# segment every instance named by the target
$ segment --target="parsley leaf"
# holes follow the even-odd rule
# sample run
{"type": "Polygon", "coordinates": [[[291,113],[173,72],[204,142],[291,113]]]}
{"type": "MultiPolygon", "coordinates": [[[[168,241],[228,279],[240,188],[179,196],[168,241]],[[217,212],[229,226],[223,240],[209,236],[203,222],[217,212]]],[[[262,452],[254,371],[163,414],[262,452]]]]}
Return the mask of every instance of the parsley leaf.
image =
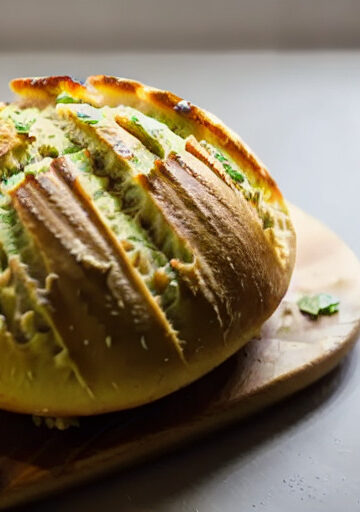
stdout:
{"type": "Polygon", "coordinates": [[[35,121],[35,120],[30,121],[25,123],[26,122],[19,121],[14,119],[14,123],[16,131],[20,134],[28,134],[32,125],[35,121]]]}
{"type": "Polygon", "coordinates": [[[57,104],[62,104],[79,103],[74,98],[67,94],[68,93],[62,92],[64,93],[61,93],[57,96],[56,101],[57,104]]]}
{"type": "Polygon", "coordinates": [[[242,173],[233,168],[230,164],[228,160],[223,154],[218,151],[214,154],[214,156],[217,160],[221,162],[228,175],[236,182],[239,183],[243,183],[245,179],[242,173]]]}
{"type": "Polygon", "coordinates": [[[243,174],[236,170],[232,168],[229,164],[225,163],[223,163],[223,166],[227,173],[235,182],[240,183],[244,182],[244,178],[243,174]]]}
{"type": "Polygon", "coordinates": [[[64,149],[63,153],[65,154],[63,155],[71,154],[75,153],[81,150],[81,147],[76,145],[72,145],[74,146],[70,146],[64,149]]]}
{"type": "Polygon", "coordinates": [[[215,156],[215,158],[221,162],[227,161],[226,157],[224,157],[221,153],[217,152],[214,156],[215,156]]]}
{"type": "Polygon", "coordinates": [[[316,318],[320,315],[331,315],[339,311],[339,306],[340,300],[328,294],[324,293],[322,293],[312,296],[303,296],[297,303],[299,308],[301,312],[312,316],[316,318]]]}
{"type": "Polygon", "coordinates": [[[84,122],[88,124],[96,124],[100,121],[99,120],[91,117],[87,114],[81,112],[77,112],[77,117],[79,118],[84,122]]]}
{"type": "Polygon", "coordinates": [[[274,226],[274,220],[272,219],[268,213],[265,213],[263,217],[263,228],[264,230],[270,228],[274,226]]]}

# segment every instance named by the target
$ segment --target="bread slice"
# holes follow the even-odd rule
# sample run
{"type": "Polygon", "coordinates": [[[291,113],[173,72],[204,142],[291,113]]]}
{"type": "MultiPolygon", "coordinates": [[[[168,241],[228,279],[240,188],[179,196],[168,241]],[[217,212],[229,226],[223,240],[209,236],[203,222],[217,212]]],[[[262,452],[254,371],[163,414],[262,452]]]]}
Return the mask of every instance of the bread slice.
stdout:
{"type": "Polygon", "coordinates": [[[282,194],[263,165],[237,135],[210,114],[175,95],[130,80],[96,75],[81,83],[65,77],[15,79],[10,85],[20,98],[16,103],[0,105],[0,133],[5,134],[0,145],[1,196],[0,201],[0,407],[8,410],[50,416],[90,415],[134,407],[153,401],[188,384],[216,367],[260,331],[261,326],[277,307],[289,284],[295,257],[295,235],[282,194]]]}

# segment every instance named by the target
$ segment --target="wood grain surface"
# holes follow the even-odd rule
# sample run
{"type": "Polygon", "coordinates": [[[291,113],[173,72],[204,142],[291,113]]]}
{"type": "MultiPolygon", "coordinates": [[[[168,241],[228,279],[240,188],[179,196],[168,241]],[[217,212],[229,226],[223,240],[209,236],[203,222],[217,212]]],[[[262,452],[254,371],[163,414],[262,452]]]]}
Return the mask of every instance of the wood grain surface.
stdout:
{"type": "Polygon", "coordinates": [[[260,338],[253,340],[236,355],[196,383],[155,403],[130,411],[82,419],[79,427],[62,432],[34,426],[30,417],[4,412],[0,413],[0,509],[60,490],[115,468],[123,467],[174,448],[184,442],[242,418],[276,402],[315,381],[335,367],[355,342],[360,328],[360,266],[358,260],[340,239],[320,223],[297,209],[291,208],[298,239],[298,250],[296,268],[289,291],[277,311],[264,326],[260,338]],[[339,296],[340,312],[330,317],[322,317],[315,321],[301,314],[295,303],[299,295],[326,292],[339,296]]]}

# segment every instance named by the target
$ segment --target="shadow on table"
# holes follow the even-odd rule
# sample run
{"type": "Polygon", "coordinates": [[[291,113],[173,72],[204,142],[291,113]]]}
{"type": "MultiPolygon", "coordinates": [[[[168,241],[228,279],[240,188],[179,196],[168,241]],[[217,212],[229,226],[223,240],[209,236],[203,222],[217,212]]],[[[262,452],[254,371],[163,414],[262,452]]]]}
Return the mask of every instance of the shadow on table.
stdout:
{"type": "MultiPolygon", "coordinates": [[[[96,484],[89,484],[64,492],[59,498],[60,510],[79,510],[78,506],[87,498],[86,505],[87,512],[97,511],[105,506],[108,511],[117,510],[124,512],[154,512],[171,497],[199,484],[221,468],[245,457],[257,447],[264,445],[271,439],[294,427],[297,423],[306,422],[311,415],[320,413],[330,398],[334,400],[338,399],[355,370],[356,360],[354,351],[342,364],[315,384],[280,403],[236,425],[206,436],[187,447],[170,455],[163,456],[155,461],[146,463],[139,467],[120,471],[96,480],[96,484]],[[187,468],[186,472],[178,470],[179,466],[187,468]]],[[[44,512],[51,507],[46,500],[30,506],[18,507],[19,512],[25,509],[30,512],[44,512]]],[[[56,503],[53,499],[51,505],[52,509],[56,503]]],[[[191,393],[191,385],[186,392],[191,393]]]]}

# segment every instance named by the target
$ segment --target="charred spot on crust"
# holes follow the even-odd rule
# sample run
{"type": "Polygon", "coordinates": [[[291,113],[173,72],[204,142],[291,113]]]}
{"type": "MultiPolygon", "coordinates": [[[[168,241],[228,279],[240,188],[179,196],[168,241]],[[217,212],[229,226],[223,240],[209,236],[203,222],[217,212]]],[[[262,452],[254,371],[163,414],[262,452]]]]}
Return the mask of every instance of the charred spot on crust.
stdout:
{"type": "Polygon", "coordinates": [[[93,85],[99,86],[104,85],[108,87],[112,87],[117,90],[127,92],[136,93],[137,89],[141,88],[143,86],[138,82],[129,80],[121,79],[114,77],[101,75],[99,76],[95,76],[88,79],[89,83],[93,85]]]}

